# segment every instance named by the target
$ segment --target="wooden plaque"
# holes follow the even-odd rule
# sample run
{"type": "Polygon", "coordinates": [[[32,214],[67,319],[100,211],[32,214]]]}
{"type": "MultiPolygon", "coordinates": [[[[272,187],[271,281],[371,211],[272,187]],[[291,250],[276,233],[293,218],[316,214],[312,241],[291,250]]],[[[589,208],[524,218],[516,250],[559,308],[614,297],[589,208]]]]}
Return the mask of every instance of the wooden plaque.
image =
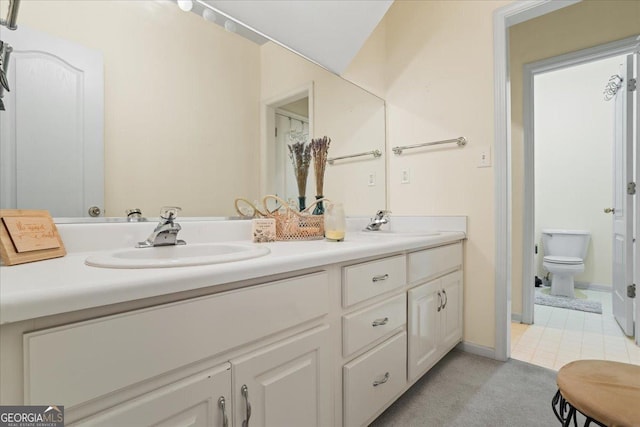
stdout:
{"type": "Polygon", "coordinates": [[[0,211],[0,255],[4,265],[13,265],[59,257],[67,254],[54,222],[47,210],[21,210],[7,209],[0,211]]]}

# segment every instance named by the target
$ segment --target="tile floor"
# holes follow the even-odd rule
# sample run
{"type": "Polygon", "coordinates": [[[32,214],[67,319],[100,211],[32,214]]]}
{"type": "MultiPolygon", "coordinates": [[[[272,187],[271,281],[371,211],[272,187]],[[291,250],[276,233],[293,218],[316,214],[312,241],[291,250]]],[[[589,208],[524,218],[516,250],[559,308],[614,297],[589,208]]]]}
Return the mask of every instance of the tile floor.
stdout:
{"type": "Polygon", "coordinates": [[[581,290],[590,298],[602,301],[603,314],[597,314],[539,305],[534,306],[534,325],[528,325],[517,323],[511,323],[511,358],[556,370],[571,361],[582,359],[604,359],[640,365],[640,347],[636,346],[633,339],[624,335],[615,320],[612,313],[611,293],[588,290],[581,290]]]}

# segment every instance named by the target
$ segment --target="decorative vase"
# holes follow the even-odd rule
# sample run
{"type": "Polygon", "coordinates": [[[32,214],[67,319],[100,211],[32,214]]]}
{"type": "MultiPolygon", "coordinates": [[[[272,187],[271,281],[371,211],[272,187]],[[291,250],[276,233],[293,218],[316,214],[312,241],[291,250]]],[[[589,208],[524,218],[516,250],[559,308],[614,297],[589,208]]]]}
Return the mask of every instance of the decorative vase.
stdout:
{"type": "MultiPolygon", "coordinates": [[[[324,214],[324,210],[323,203],[322,201],[317,202],[317,203],[313,212],[313,215],[322,215],[324,214]]],[[[316,200],[324,199],[323,198],[323,196],[321,195],[317,195],[315,196],[316,200]]]]}
{"type": "Polygon", "coordinates": [[[302,211],[306,209],[306,197],[304,196],[300,196],[298,197],[299,205],[299,210],[302,211]]]}

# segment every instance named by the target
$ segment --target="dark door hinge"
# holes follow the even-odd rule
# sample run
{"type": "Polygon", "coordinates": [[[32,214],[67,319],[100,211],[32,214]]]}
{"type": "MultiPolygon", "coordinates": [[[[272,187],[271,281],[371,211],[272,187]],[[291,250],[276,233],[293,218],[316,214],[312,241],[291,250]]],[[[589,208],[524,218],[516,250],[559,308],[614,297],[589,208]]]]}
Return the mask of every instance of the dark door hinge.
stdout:
{"type": "Polygon", "coordinates": [[[630,298],[635,298],[636,296],[636,284],[632,284],[627,286],[627,296],[630,298]]]}
{"type": "Polygon", "coordinates": [[[627,193],[630,195],[635,195],[636,193],[636,183],[634,182],[629,182],[627,186],[627,193]]]}
{"type": "Polygon", "coordinates": [[[637,86],[637,80],[634,78],[630,79],[629,79],[627,83],[627,88],[629,92],[632,92],[636,90],[637,86]]]}

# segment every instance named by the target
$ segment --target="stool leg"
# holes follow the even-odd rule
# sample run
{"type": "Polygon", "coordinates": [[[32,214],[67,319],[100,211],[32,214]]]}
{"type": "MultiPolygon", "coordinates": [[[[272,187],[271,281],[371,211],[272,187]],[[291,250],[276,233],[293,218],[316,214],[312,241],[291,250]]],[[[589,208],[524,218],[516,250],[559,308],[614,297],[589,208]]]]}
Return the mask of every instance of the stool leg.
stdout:
{"type": "Polygon", "coordinates": [[[563,427],[567,427],[571,425],[571,421],[573,418],[574,427],[577,427],[577,420],[576,411],[574,407],[568,402],[564,398],[560,392],[559,389],[552,399],[552,408],[554,413],[556,417],[561,423],[563,427]]]}

